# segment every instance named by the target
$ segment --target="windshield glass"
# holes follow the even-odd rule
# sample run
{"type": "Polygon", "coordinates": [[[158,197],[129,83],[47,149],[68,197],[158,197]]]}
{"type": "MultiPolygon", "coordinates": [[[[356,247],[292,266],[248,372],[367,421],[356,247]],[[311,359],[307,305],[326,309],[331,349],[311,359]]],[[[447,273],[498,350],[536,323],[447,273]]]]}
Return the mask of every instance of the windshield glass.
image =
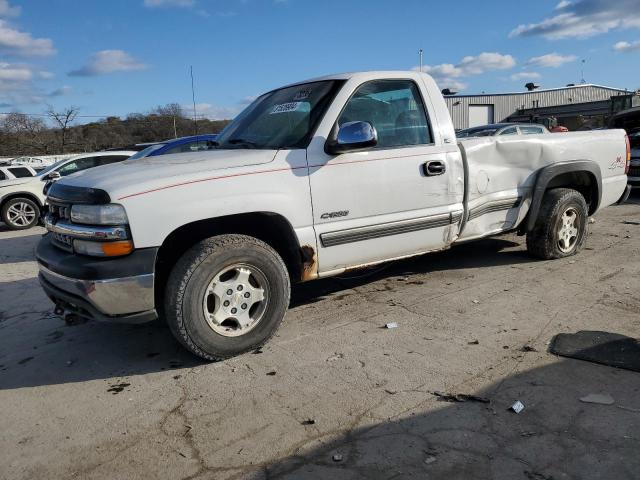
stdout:
{"type": "Polygon", "coordinates": [[[492,136],[497,132],[498,128],[489,128],[491,129],[483,128],[479,129],[475,128],[473,129],[469,129],[458,132],[457,137],[460,138],[470,137],[487,136],[492,136]]]}
{"type": "Polygon", "coordinates": [[[138,152],[127,159],[128,160],[132,160],[136,159],[143,158],[149,155],[153,152],[164,146],[164,144],[156,144],[148,147],[138,152]]]}
{"type": "Polygon", "coordinates": [[[321,81],[274,90],[258,98],[230,123],[217,138],[218,148],[228,149],[235,148],[250,148],[265,149],[306,148],[315,128],[338,89],[344,83],[339,81],[321,81]]]}
{"type": "Polygon", "coordinates": [[[65,159],[57,162],[40,171],[37,176],[40,176],[45,175],[56,169],[57,167],[61,165],[69,159],[65,159]]]}

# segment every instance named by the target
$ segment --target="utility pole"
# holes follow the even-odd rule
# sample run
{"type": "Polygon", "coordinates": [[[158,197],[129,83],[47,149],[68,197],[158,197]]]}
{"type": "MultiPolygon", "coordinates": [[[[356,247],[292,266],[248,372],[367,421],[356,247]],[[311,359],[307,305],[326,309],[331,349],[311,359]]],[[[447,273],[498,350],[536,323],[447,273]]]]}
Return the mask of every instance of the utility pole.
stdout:
{"type": "Polygon", "coordinates": [[[173,122],[174,134],[174,138],[177,138],[176,120],[175,114],[173,116],[173,122]]]}
{"type": "Polygon", "coordinates": [[[584,77],[584,66],[587,60],[583,59],[581,61],[581,84],[586,84],[586,81],[584,77]]]}
{"type": "Polygon", "coordinates": [[[194,124],[194,134],[196,135],[198,134],[197,123],[197,115],[196,111],[195,94],[194,85],[193,68],[194,67],[190,66],[191,84],[192,93],[194,124]]]}
{"type": "Polygon", "coordinates": [[[423,49],[419,49],[419,70],[422,74],[423,70],[423,49]]]}

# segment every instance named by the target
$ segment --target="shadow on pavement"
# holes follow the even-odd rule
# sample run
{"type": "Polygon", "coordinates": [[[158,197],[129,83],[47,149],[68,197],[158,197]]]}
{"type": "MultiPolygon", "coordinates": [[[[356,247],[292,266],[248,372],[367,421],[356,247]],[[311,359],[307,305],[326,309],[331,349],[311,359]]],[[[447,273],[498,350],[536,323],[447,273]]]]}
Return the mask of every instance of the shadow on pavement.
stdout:
{"type": "Polygon", "coordinates": [[[537,261],[527,255],[526,251],[522,249],[504,251],[522,245],[503,237],[493,237],[456,246],[451,249],[442,252],[432,253],[356,271],[348,272],[342,276],[320,280],[299,285],[293,290],[291,306],[294,307],[322,300],[325,296],[372,282],[391,277],[412,275],[472,268],[479,268],[521,264],[537,261]]]}
{"type": "MultiPolygon", "coordinates": [[[[481,479],[528,480],[577,479],[636,479],[640,470],[640,412],[630,407],[639,408],[640,376],[635,373],[573,360],[565,360],[509,377],[480,392],[466,392],[490,398],[490,404],[472,402],[458,403],[437,402],[431,393],[417,390],[388,394],[386,405],[403,402],[414,405],[421,394],[432,410],[421,414],[406,414],[362,428],[351,429],[347,426],[340,431],[317,436],[316,448],[306,447],[256,473],[255,479],[430,479],[462,480],[481,479]],[[615,405],[583,403],[579,399],[591,393],[607,393],[615,399],[615,405]],[[507,409],[518,399],[526,406],[520,414],[507,409]]],[[[369,414],[361,414],[357,420],[366,422],[369,414]]]]}
{"type": "MultiPolygon", "coordinates": [[[[204,363],[185,350],[175,341],[169,330],[159,322],[138,326],[92,322],[76,326],[68,326],[61,320],[52,315],[53,306],[41,290],[36,277],[23,280],[0,284],[0,296],[13,298],[8,309],[6,301],[0,304],[0,331],[3,347],[0,353],[0,390],[143,374],[170,369],[188,368],[204,363]]],[[[500,238],[494,238],[460,246],[448,251],[393,263],[380,272],[350,280],[331,279],[295,286],[293,292],[292,307],[321,300],[329,294],[390,276],[432,272],[441,270],[523,263],[531,261],[523,251],[501,252],[519,244],[500,238]]]]}
{"type": "Polygon", "coordinates": [[[6,238],[0,238],[0,264],[29,262],[34,260],[34,250],[42,235],[43,231],[36,228],[20,232],[13,232],[0,223],[0,233],[5,232],[12,232],[13,236],[6,238]]]}

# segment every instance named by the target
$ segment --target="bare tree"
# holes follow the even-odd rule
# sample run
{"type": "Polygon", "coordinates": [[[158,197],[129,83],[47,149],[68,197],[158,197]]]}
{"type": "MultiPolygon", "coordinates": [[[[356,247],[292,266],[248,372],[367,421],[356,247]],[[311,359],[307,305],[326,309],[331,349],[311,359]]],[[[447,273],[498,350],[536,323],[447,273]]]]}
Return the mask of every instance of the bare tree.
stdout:
{"type": "Polygon", "coordinates": [[[53,107],[49,105],[46,113],[49,117],[59,127],[61,134],[61,153],[64,153],[67,142],[67,133],[70,125],[76,118],[79,112],[79,108],[72,106],[68,107],[60,112],[56,112],[53,107]]]}

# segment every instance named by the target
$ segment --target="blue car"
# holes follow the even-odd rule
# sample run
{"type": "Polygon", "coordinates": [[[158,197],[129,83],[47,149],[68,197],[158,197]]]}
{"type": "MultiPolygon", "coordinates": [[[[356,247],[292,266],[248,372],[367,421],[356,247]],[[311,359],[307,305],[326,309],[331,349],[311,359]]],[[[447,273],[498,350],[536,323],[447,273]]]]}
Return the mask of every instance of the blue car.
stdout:
{"type": "Polygon", "coordinates": [[[215,147],[217,134],[204,134],[202,135],[189,136],[168,140],[151,145],[135,154],[128,159],[132,160],[152,156],[168,154],[191,152],[209,150],[215,147]]]}

